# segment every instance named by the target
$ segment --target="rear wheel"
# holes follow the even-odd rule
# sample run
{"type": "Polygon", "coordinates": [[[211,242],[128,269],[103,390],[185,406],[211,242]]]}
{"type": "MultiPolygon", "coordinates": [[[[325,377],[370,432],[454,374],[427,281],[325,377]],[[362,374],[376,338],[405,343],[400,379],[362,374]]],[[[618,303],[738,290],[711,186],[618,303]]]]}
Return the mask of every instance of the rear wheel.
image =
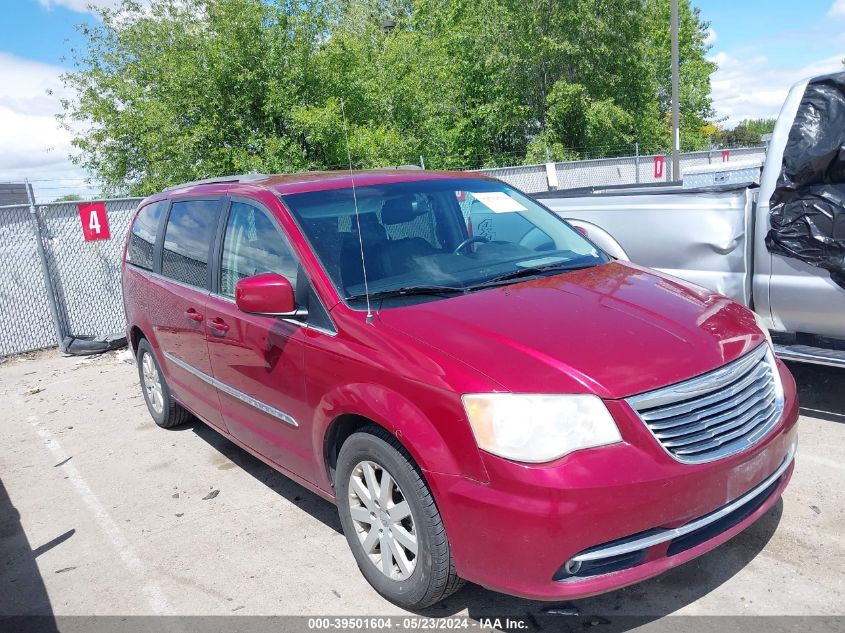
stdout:
{"type": "Polygon", "coordinates": [[[344,443],[339,454],[336,473],[338,506],[344,533],[361,571],[370,584],[384,597],[397,605],[411,609],[419,609],[432,605],[458,590],[464,583],[456,574],[444,525],[429,489],[412,459],[396,438],[379,427],[372,426],[353,434],[344,443]]]}
{"type": "Polygon", "coordinates": [[[165,428],[170,428],[185,423],[191,418],[191,414],[180,405],[172,398],[168,384],[164,378],[157,360],[149,344],[145,338],[139,342],[136,358],[143,395],[150,414],[158,426],[165,428]]]}

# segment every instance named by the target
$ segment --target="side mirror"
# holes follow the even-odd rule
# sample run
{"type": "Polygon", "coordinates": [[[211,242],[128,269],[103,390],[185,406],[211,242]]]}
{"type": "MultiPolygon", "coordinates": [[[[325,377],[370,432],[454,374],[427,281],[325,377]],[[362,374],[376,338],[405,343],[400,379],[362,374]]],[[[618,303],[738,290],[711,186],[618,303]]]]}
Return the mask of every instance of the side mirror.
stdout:
{"type": "Polygon", "coordinates": [[[240,280],[236,285],[235,292],[235,299],[237,307],[243,312],[247,313],[272,316],[300,317],[296,312],[294,292],[290,282],[283,276],[276,273],[263,273],[240,280]]]}

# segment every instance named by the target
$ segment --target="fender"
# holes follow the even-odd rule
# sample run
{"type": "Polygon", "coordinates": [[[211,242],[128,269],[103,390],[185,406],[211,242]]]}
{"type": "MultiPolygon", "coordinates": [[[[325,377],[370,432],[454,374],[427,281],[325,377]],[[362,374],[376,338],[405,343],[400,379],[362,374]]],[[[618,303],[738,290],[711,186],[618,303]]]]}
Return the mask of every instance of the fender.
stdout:
{"type": "Polygon", "coordinates": [[[126,296],[131,295],[142,298],[138,300],[143,302],[144,293],[143,288],[149,282],[147,278],[151,272],[138,269],[124,263],[121,283],[124,305],[124,311],[127,322],[126,332],[129,345],[133,347],[138,343],[132,336],[132,328],[137,328],[147,340],[160,361],[163,362],[161,349],[156,336],[156,332],[150,320],[146,303],[142,303],[143,306],[127,307],[126,296]]]}
{"type": "MultiPolygon", "coordinates": [[[[458,401],[454,410],[440,406],[426,414],[413,402],[403,395],[384,386],[372,383],[353,383],[340,386],[324,395],[316,407],[312,433],[314,455],[325,456],[325,442],[330,426],[339,416],[352,414],[370,419],[397,437],[423,471],[441,474],[463,475],[484,483],[488,480],[479,452],[470,428],[458,401]],[[439,424],[435,423],[429,415],[436,412],[439,424]]],[[[438,394],[436,401],[443,401],[442,395],[438,394]]],[[[436,400],[431,397],[422,402],[436,400]]]]}
{"type": "Polygon", "coordinates": [[[624,261],[630,261],[629,257],[622,246],[604,229],[593,223],[578,219],[566,218],[566,221],[583,234],[591,241],[605,252],[617,259],[624,261]]]}

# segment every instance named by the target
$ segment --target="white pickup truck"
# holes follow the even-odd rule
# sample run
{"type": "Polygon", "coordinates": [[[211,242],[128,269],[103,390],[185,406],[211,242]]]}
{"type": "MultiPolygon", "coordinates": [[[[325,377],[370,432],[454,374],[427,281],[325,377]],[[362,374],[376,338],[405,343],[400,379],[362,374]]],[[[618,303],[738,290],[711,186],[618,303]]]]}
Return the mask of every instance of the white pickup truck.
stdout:
{"type": "Polygon", "coordinates": [[[759,186],[731,185],[686,189],[680,183],[666,186],[625,186],[532,194],[535,198],[568,220],[611,255],[646,265],[715,290],[750,306],[769,323],[779,355],[784,359],[845,367],[845,72],[803,81],[792,88],[782,109],[771,140],[759,186]]]}

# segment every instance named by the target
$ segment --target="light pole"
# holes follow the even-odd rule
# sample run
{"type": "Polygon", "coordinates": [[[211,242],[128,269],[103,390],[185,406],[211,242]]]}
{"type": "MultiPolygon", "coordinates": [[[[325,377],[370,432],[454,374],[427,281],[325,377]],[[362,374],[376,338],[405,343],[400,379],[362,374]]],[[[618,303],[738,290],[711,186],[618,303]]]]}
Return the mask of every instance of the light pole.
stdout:
{"type": "Polygon", "coordinates": [[[678,0],[671,0],[671,34],[672,78],[672,179],[676,181],[680,180],[680,141],[679,118],[679,21],[678,0]]]}

